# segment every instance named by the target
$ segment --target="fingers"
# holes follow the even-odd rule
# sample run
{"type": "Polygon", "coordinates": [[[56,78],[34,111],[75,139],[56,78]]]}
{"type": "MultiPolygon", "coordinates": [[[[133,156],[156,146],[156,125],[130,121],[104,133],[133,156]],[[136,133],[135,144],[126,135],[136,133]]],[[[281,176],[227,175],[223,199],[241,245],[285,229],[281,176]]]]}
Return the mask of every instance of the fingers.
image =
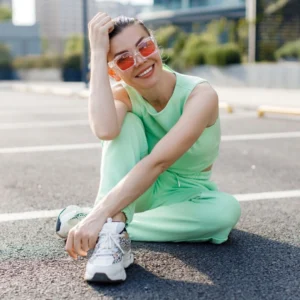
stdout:
{"type": "Polygon", "coordinates": [[[88,27],[90,28],[97,27],[101,27],[107,23],[108,22],[112,20],[110,16],[109,16],[105,13],[99,13],[89,22],[88,27]]]}
{"type": "Polygon", "coordinates": [[[76,260],[77,258],[77,256],[75,252],[74,251],[74,231],[71,230],[68,235],[68,236],[66,244],[65,249],[72,258],[76,260]]]}
{"type": "Polygon", "coordinates": [[[91,249],[95,247],[101,228],[98,223],[99,223],[98,219],[96,220],[88,220],[89,218],[87,217],[70,230],[68,236],[66,244],[65,249],[72,258],[76,260],[78,256],[87,256],[87,252],[91,249]]]}
{"type": "Polygon", "coordinates": [[[114,28],[114,21],[112,20],[108,22],[106,22],[108,23],[104,25],[103,28],[108,31],[109,34],[114,28]]]}
{"type": "Polygon", "coordinates": [[[106,34],[111,32],[114,28],[114,22],[111,18],[111,17],[105,14],[101,14],[103,15],[98,16],[98,18],[94,20],[95,21],[89,23],[88,28],[89,26],[89,32],[92,37],[94,34],[102,32],[102,33],[106,34]]]}
{"type": "Polygon", "coordinates": [[[102,12],[97,13],[93,18],[92,18],[88,24],[89,25],[90,25],[94,24],[100,17],[106,15],[102,12]]]}
{"type": "Polygon", "coordinates": [[[94,238],[91,237],[88,242],[88,246],[90,250],[91,249],[95,248],[96,243],[98,239],[98,236],[97,236],[94,238]]]}
{"type": "Polygon", "coordinates": [[[101,27],[108,23],[109,22],[113,21],[112,20],[111,17],[107,16],[97,22],[97,27],[101,27]]]}
{"type": "Polygon", "coordinates": [[[83,256],[87,256],[87,252],[89,249],[89,240],[86,238],[81,238],[79,234],[75,231],[72,231],[72,229],[69,233],[66,244],[65,249],[72,258],[76,260],[78,256],[78,255],[83,256]]]}
{"type": "MultiPolygon", "coordinates": [[[[79,231],[78,233],[75,230],[74,239],[74,249],[77,254],[81,256],[87,256],[87,252],[82,249],[82,242],[87,239],[83,237],[82,236],[79,231]]],[[[86,246],[87,243],[88,242],[84,242],[86,246]]]]}
{"type": "Polygon", "coordinates": [[[87,238],[83,239],[82,238],[81,244],[81,248],[83,252],[84,250],[85,254],[84,256],[86,256],[89,249],[90,249],[89,246],[89,239],[87,238]]]}
{"type": "Polygon", "coordinates": [[[114,23],[111,18],[110,16],[109,16],[105,13],[100,12],[89,22],[88,26],[90,45],[91,51],[98,51],[98,50],[102,51],[104,50],[107,54],[109,50],[109,38],[108,34],[112,31],[114,27],[114,23]]]}

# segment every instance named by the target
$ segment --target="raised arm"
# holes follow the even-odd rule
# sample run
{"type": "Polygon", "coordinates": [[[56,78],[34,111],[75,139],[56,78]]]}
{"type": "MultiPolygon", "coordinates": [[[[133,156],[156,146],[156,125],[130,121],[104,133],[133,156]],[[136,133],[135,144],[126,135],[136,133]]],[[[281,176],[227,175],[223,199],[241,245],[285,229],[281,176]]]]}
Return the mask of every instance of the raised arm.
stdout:
{"type": "Polygon", "coordinates": [[[115,87],[114,95],[111,88],[108,74],[107,57],[109,49],[109,32],[113,29],[114,25],[110,17],[104,13],[98,13],[89,23],[89,36],[91,52],[91,67],[90,90],[90,94],[88,102],[89,121],[91,129],[97,137],[103,140],[110,140],[114,138],[119,134],[121,126],[127,111],[128,111],[128,106],[120,101],[115,101],[119,96],[124,98],[119,87],[115,87]]]}

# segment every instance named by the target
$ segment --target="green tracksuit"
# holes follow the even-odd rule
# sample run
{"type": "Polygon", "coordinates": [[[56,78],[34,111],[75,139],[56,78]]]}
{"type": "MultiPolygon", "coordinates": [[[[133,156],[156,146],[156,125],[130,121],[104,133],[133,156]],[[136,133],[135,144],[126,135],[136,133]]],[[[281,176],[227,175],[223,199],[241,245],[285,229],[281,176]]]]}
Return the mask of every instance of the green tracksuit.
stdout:
{"type": "MultiPolygon", "coordinates": [[[[237,200],[231,195],[219,191],[215,183],[210,180],[211,171],[201,172],[213,163],[218,156],[221,132],[219,117],[213,126],[206,128],[194,145],[168,169],[160,175],[151,187],[142,195],[123,210],[127,218],[127,230],[132,240],[143,241],[208,241],[218,244],[226,241],[230,232],[240,218],[240,206],[237,200]]],[[[175,124],[182,114],[185,102],[196,85],[206,81],[200,78],[184,75],[173,71],[165,66],[166,70],[176,73],[176,83],[174,91],[167,105],[162,111],[158,112],[147,102],[140,95],[134,88],[124,84],[132,103],[132,112],[126,114],[120,135],[112,141],[102,141],[102,147],[101,180],[96,202],[100,201],[141,159],[150,153],[156,144],[175,124]]]]}

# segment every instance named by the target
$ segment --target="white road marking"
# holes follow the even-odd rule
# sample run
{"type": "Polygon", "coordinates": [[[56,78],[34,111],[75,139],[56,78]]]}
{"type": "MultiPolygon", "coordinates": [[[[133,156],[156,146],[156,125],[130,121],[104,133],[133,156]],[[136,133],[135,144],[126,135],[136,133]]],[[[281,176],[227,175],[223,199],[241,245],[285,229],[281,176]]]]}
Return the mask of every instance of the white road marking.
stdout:
{"type": "Polygon", "coordinates": [[[19,220],[24,220],[37,219],[48,218],[57,217],[61,211],[63,209],[58,209],[60,210],[53,210],[35,211],[19,213],[16,213],[0,214],[0,222],[14,221],[19,220]]]}
{"type": "Polygon", "coordinates": [[[230,141],[249,140],[263,140],[270,139],[289,138],[296,138],[300,137],[300,132],[299,131],[295,132],[289,132],[269,133],[263,133],[253,134],[233,135],[222,136],[222,141],[230,141]]]}
{"type": "MultiPolygon", "coordinates": [[[[280,199],[285,199],[299,198],[300,201],[300,190],[291,190],[289,191],[265,192],[261,193],[245,194],[241,194],[233,195],[237,200],[241,202],[248,201],[267,200],[280,199]]],[[[47,218],[54,218],[58,216],[62,209],[55,210],[50,210],[36,211],[17,213],[12,213],[0,214],[0,223],[3,222],[22,220],[40,219],[47,218]]]]}
{"type": "MultiPolygon", "coordinates": [[[[74,144],[60,145],[48,145],[42,146],[20,147],[4,148],[0,148],[0,154],[11,153],[26,153],[35,152],[58,151],[76,150],[85,149],[93,149],[101,147],[100,141],[99,143],[74,144]]],[[[300,137],[300,132],[285,132],[281,133],[270,133],[256,134],[234,135],[226,135],[221,138],[223,142],[231,141],[254,140],[278,139],[281,138],[296,138],[300,137]]]]}
{"type": "Polygon", "coordinates": [[[38,146],[28,147],[24,147],[4,148],[0,148],[0,154],[15,153],[25,153],[36,152],[61,151],[72,150],[93,149],[101,147],[100,141],[99,143],[95,143],[77,144],[57,145],[38,146]]]}
{"type": "Polygon", "coordinates": [[[235,196],[238,200],[239,201],[254,201],[259,200],[276,199],[293,198],[297,198],[298,196],[300,201],[300,190],[291,190],[290,191],[286,191],[266,192],[249,194],[236,194],[235,196]]]}
{"type": "Polygon", "coordinates": [[[53,127],[61,127],[78,126],[87,125],[89,124],[88,120],[69,120],[65,121],[58,121],[38,122],[33,122],[27,123],[29,122],[15,123],[7,123],[1,124],[0,122],[0,130],[7,129],[21,129],[34,128],[53,127]]]}
{"type": "Polygon", "coordinates": [[[87,114],[85,113],[89,110],[86,108],[73,108],[63,107],[65,108],[59,107],[61,108],[50,107],[47,109],[48,108],[44,106],[40,107],[44,109],[40,110],[28,110],[27,107],[21,108],[17,110],[15,109],[5,110],[1,108],[0,113],[0,115],[14,115],[12,114],[21,115],[28,115],[45,114],[50,115],[48,114],[55,115],[76,114],[83,113],[87,114]]]}

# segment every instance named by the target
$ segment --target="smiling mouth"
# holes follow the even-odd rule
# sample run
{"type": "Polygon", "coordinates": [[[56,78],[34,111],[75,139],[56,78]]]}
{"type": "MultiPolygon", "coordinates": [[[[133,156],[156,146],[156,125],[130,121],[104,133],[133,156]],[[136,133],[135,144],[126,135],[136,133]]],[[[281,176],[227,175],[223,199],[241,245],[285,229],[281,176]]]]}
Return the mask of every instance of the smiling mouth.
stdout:
{"type": "Polygon", "coordinates": [[[141,78],[149,74],[154,68],[154,64],[148,68],[144,71],[135,77],[140,78],[141,78]]]}

